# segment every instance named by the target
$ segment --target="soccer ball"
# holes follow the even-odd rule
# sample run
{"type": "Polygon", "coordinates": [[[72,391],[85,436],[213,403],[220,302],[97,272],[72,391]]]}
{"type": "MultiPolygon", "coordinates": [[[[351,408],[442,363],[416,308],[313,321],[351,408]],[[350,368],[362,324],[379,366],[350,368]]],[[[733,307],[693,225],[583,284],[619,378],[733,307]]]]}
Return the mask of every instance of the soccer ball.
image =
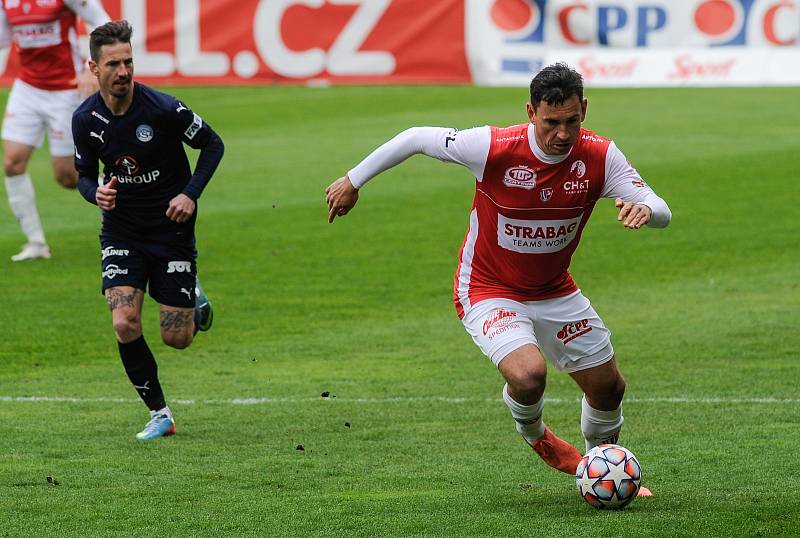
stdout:
{"type": "Polygon", "coordinates": [[[641,485],[641,467],[634,454],[622,446],[611,444],[604,444],[593,448],[581,459],[576,471],[576,477],[577,489],[585,501],[596,508],[603,509],[622,509],[636,497],[641,485]]]}

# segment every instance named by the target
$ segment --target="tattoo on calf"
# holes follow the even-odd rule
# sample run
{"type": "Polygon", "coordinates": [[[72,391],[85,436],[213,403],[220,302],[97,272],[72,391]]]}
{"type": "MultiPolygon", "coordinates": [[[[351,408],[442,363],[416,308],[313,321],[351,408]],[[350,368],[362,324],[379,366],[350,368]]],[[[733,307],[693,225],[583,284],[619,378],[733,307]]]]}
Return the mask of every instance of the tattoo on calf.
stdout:
{"type": "Polygon", "coordinates": [[[116,289],[109,289],[106,296],[107,302],[111,311],[124,307],[131,307],[135,306],[135,297],[143,293],[142,290],[135,289],[132,293],[128,294],[116,289]]]}
{"type": "Polygon", "coordinates": [[[172,311],[162,311],[160,314],[160,325],[162,330],[178,332],[185,330],[187,328],[191,328],[194,316],[194,312],[172,311]]]}

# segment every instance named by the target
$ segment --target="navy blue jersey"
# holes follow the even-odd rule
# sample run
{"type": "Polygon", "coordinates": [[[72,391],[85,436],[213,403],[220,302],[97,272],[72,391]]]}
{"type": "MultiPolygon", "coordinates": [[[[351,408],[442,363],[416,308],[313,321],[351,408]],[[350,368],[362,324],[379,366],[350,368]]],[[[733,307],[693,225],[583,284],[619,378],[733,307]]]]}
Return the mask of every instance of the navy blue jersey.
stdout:
{"type": "Polygon", "coordinates": [[[99,92],[86,99],[73,114],[72,127],[75,146],[75,165],[79,175],[79,189],[86,199],[95,204],[99,159],[103,164],[104,184],[114,175],[118,177],[116,205],[113,211],[103,211],[103,234],[108,235],[166,242],[180,242],[193,241],[197,209],[187,223],[176,223],[165,216],[170,201],[181,192],[196,201],[222,157],[223,143],[208,124],[176,98],[135,82],[132,104],[124,115],[116,116],[107,108],[99,92]],[[183,143],[202,151],[193,176],[183,143]]]}

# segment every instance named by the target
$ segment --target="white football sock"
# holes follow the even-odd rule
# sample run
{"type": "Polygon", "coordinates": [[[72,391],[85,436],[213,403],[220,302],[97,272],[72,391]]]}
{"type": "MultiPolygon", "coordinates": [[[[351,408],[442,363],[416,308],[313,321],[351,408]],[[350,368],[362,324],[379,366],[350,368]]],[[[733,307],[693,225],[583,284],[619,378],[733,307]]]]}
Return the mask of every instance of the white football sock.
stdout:
{"type": "Polygon", "coordinates": [[[21,175],[6,177],[5,182],[9,205],[13,213],[19,222],[23,232],[27,237],[29,243],[37,243],[46,244],[45,238],[35,201],[35,194],[29,173],[21,174],[21,175]]]}
{"type": "Polygon", "coordinates": [[[544,397],[534,404],[530,405],[523,405],[515,401],[508,393],[508,385],[505,384],[502,391],[503,400],[509,408],[516,423],[516,429],[531,446],[536,440],[544,435],[545,431],[542,417],[544,402],[544,397]]]}
{"type": "Polygon", "coordinates": [[[150,413],[152,418],[158,415],[165,414],[172,420],[174,420],[173,417],[172,413],[168,406],[167,406],[155,411],[151,410],[150,413]]]}
{"type": "Polygon", "coordinates": [[[585,440],[586,452],[600,444],[609,443],[615,443],[624,421],[622,414],[622,403],[616,410],[608,411],[603,411],[595,409],[589,405],[584,394],[581,404],[582,409],[581,418],[581,427],[585,440]]]}

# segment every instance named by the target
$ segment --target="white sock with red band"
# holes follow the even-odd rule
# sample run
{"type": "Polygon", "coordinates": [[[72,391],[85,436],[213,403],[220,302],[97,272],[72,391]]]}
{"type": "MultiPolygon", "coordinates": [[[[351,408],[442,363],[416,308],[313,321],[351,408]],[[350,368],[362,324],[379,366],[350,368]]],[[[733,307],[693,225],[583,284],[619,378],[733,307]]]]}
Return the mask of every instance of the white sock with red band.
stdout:
{"type": "Polygon", "coordinates": [[[505,384],[502,391],[503,400],[509,408],[516,423],[516,429],[530,445],[545,434],[544,424],[542,420],[542,416],[544,404],[544,397],[534,404],[530,405],[524,405],[517,402],[508,394],[508,385],[505,384]]]}
{"type": "Polygon", "coordinates": [[[23,232],[27,237],[29,243],[35,243],[46,244],[44,233],[36,206],[33,186],[29,173],[21,174],[21,175],[6,177],[5,182],[9,205],[13,213],[19,222],[23,232]]]}
{"type": "Polygon", "coordinates": [[[587,452],[596,446],[606,443],[616,443],[620,431],[624,420],[622,413],[622,403],[616,410],[608,411],[603,411],[595,409],[589,405],[584,394],[581,404],[582,409],[581,418],[581,428],[585,439],[586,449],[587,452]]]}

